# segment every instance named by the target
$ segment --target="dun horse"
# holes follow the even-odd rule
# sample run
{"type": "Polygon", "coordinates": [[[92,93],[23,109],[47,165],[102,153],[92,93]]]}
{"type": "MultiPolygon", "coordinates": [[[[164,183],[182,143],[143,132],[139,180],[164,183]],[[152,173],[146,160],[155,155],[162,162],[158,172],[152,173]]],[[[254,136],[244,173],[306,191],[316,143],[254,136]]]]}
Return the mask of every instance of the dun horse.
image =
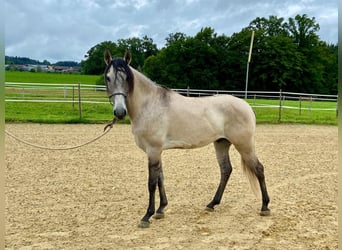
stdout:
{"type": "Polygon", "coordinates": [[[254,138],[256,120],[254,112],[245,101],[230,95],[220,95],[208,97],[185,97],[169,89],[159,86],[129,65],[131,58],[130,52],[126,51],[124,58],[112,59],[110,52],[106,50],[104,58],[107,65],[104,76],[109,98],[114,104],[113,111],[116,118],[120,120],[129,115],[136,144],[147,154],[149,175],[148,180],[149,202],[147,210],[138,227],[147,227],[151,224],[149,220],[154,214],[154,218],[159,219],[164,217],[164,209],[168,203],[165,191],[161,155],[163,150],[170,149],[185,149],[201,147],[213,142],[215,148],[217,161],[220,167],[221,179],[217,190],[212,200],[207,206],[206,210],[213,211],[214,207],[219,204],[232,170],[228,149],[233,144],[240,154],[243,168],[249,178],[252,189],[258,195],[261,190],[262,202],[260,215],[265,216],[271,214],[268,205],[269,201],[264,174],[264,168],[256,156],[254,138]],[[160,200],[160,207],[155,211],[155,192],[158,185],[160,200]]]}

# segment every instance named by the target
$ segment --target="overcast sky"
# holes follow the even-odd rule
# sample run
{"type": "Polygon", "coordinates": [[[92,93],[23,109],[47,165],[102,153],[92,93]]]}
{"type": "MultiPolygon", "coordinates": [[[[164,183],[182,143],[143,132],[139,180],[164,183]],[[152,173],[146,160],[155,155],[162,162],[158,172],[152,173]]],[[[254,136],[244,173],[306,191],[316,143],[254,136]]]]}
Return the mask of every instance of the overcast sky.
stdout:
{"type": "Polygon", "coordinates": [[[298,14],[307,14],[310,18],[315,17],[320,27],[319,35],[322,40],[331,43],[337,44],[338,22],[337,0],[199,0],[28,0],[5,0],[5,55],[27,57],[42,61],[46,59],[52,63],[59,61],[81,61],[88,50],[95,45],[104,41],[111,41],[115,42],[119,39],[126,39],[132,37],[142,38],[145,34],[155,42],[159,48],[165,47],[165,39],[170,33],[181,32],[191,36],[195,35],[203,27],[212,27],[217,34],[230,36],[235,32],[239,32],[257,17],[268,17],[272,15],[285,18],[294,17],[298,14]]]}

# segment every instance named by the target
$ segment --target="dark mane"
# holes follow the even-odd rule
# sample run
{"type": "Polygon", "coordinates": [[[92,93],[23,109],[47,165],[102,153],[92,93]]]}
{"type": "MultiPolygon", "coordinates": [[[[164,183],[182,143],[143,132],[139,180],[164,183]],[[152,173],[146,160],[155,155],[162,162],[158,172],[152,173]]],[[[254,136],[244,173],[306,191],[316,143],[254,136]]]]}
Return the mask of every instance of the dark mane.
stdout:
{"type": "Polygon", "coordinates": [[[116,72],[118,72],[120,71],[125,73],[127,77],[126,81],[127,80],[129,88],[129,92],[132,92],[134,87],[134,77],[133,73],[128,64],[124,59],[120,58],[116,58],[112,60],[110,64],[108,64],[105,70],[105,74],[106,74],[112,65],[116,72]]]}

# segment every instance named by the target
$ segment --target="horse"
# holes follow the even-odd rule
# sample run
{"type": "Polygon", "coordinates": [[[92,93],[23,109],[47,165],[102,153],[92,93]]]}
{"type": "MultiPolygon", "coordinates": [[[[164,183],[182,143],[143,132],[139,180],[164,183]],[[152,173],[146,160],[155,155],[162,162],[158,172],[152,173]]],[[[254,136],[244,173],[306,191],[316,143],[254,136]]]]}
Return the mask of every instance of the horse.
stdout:
{"type": "Polygon", "coordinates": [[[147,154],[148,162],[148,181],[149,201],[146,213],[142,218],[138,226],[145,229],[150,226],[150,218],[160,219],[165,217],[164,210],[168,203],[164,185],[164,180],[161,156],[163,150],[172,149],[190,149],[204,146],[213,143],[215,149],[217,161],[220,168],[220,181],[216,192],[210,203],[206,206],[206,210],[213,211],[215,206],[219,204],[232,171],[232,167],[229,156],[229,149],[233,144],[241,156],[241,161],[244,171],[248,177],[253,191],[260,197],[260,190],[262,197],[261,216],[271,215],[268,207],[269,199],[265,181],[264,168],[256,156],[254,135],[256,124],[255,113],[247,102],[231,95],[218,95],[206,97],[186,97],[168,88],[159,85],[129,65],[132,57],[128,49],[123,58],[113,58],[107,48],[104,55],[105,66],[104,79],[109,100],[113,103],[113,109],[114,119],[122,120],[127,114],[130,119],[132,131],[137,146],[147,154]],[[158,186],[160,201],[159,209],[155,210],[155,193],[158,186]]]}

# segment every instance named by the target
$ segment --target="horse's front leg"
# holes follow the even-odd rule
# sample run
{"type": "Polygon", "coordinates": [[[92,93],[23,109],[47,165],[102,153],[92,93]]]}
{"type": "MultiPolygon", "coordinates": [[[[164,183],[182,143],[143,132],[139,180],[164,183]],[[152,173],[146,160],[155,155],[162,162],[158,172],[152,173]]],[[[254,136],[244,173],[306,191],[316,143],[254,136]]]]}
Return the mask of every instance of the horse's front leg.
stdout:
{"type": "Polygon", "coordinates": [[[160,218],[164,217],[163,210],[167,204],[167,200],[164,187],[163,181],[163,177],[161,160],[160,154],[156,157],[148,156],[148,165],[149,173],[148,182],[149,200],[149,204],[146,213],[140,222],[139,227],[144,228],[149,227],[150,223],[149,219],[155,212],[155,193],[157,185],[158,185],[160,196],[160,206],[157,211],[155,218],[159,219],[160,218]]]}
{"type": "Polygon", "coordinates": [[[158,178],[158,186],[160,198],[160,205],[156,212],[156,213],[153,218],[158,219],[164,218],[164,209],[167,205],[168,203],[165,190],[164,183],[164,178],[163,174],[162,165],[160,161],[160,172],[158,178]]]}

